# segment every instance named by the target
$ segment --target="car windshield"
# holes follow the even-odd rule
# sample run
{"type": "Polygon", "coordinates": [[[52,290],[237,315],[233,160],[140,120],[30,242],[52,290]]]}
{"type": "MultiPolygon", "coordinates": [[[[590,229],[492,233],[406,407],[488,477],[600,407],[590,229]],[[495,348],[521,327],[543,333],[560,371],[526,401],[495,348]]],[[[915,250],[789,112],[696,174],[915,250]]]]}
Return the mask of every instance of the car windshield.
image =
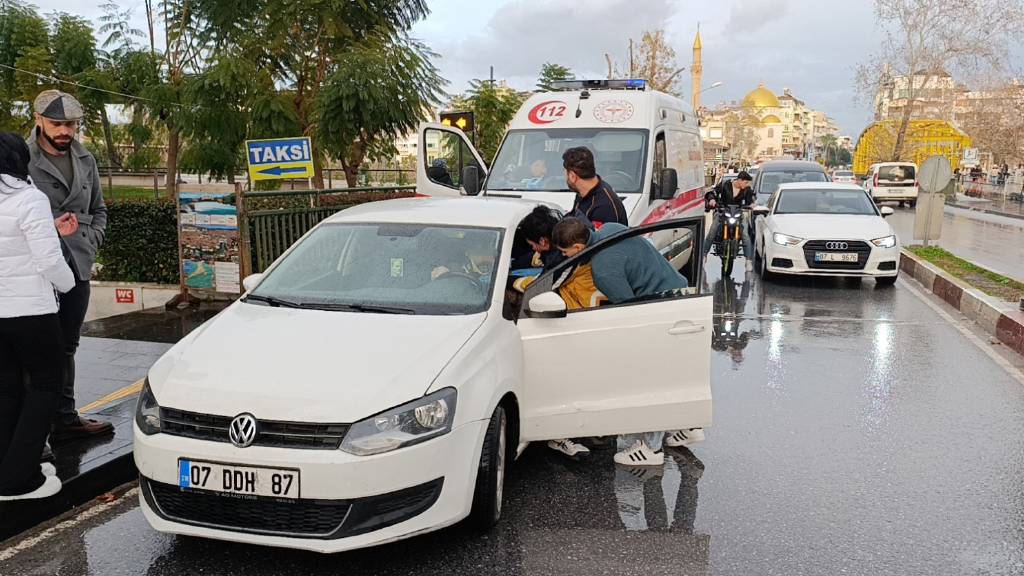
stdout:
{"type": "Polygon", "coordinates": [[[471,314],[488,309],[500,253],[502,231],[495,229],[412,224],[346,223],[325,225],[316,229],[275,266],[245,301],[263,305],[363,312],[419,314],[471,314]]]}
{"type": "Polygon", "coordinates": [[[916,171],[914,165],[898,165],[894,166],[880,166],[877,173],[879,181],[901,182],[914,180],[916,171]]]}
{"type": "Polygon", "coordinates": [[[877,215],[874,204],[863,191],[856,190],[782,190],[774,214],[832,214],[855,215],[877,215]]]}
{"type": "Polygon", "coordinates": [[[561,156],[569,148],[585,146],[594,153],[597,174],[618,193],[639,193],[643,189],[647,139],[646,131],[639,130],[604,129],[531,129],[510,131],[498,152],[486,185],[487,190],[542,191],[568,191],[561,156]]]}
{"type": "Polygon", "coordinates": [[[851,171],[836,171],[835,174],[836,177],[851,177],[853,176],[853,172],[851,171]]]}
{"type": "Polygon", "coordinates": [[[762,171],[756,192],[758,196],[768,196],[774,193],[781,184],[797,182],[826,182],[826,177],[825,173],[821,171],[805,170],[796,170],[774,171],[762,171]]]}

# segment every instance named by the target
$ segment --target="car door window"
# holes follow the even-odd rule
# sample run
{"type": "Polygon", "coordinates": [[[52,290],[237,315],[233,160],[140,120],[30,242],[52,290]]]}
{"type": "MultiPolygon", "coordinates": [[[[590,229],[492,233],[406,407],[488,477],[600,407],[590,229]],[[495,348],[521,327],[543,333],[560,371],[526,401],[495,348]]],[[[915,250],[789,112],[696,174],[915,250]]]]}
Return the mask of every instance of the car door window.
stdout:
{"type": "MultiPolygon", "coordinates": [[[[664,222],[627,230],[599,242],[539,277],[526,291],[520,305],[519,318],[528,315],[529,301],[539,294],[550,291],[557,292],[566,302],[569,313],[584,313],[599,308],[636,305],[657,300],[666,300],[698,296],[703,274],[703,266],[701,257],[704,220],[701,216],[664,222]],[[602,281],[598,278],[608,272],[601,269],[605,259],[595,257],[607,250],[618,251],[622,254],[636,254],[636,247],[625,244],[644,241],[669,262],[683,263],[678,273],[685,279],[685,287],[679,286],[667,289],[650,291],[628,301],[613,302],[600,292],[602,281]],[[663,246],[655,246],[650,243],[655,236],[669,239],[663,246]]],[[[636,278],[640,270],[634,267],[625,272],[636,278]]],[[[627,265],[636,264],[640,260],[630,260],[627,265]]],[[[661,271],[673,269],[670,265],[661,271]]],[[[642,286],[634,286],[639,292],[642,286]]],[[[654,288],[649,285],[644,288],[654,288]]]]}
{"type": "Polygon", "coordinates": [[[426,171],[428,178],[434,183],[457,189],[460,185],[461,180],[462,168],[469,165],[476,165],[475,159],[467,146],[456,133],[432,128],[426,130],[424,134],[425,147],[426,171]]]}
{"type": "Polygon", "coordinates": [[[652,190],[652,195],[659,189],[661,184],[661,171],[667,167],[667,160],[666,141],[664,133],[659,133],[656,138],[654,150],[654,170],[652,176],[653,183],[652,190]]]}

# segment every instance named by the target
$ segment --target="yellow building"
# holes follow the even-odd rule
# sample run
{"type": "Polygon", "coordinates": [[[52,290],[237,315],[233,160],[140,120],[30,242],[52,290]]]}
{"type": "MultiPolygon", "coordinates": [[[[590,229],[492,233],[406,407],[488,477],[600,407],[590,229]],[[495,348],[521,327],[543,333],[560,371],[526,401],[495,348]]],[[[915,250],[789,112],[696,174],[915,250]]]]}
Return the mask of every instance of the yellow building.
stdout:
{"type": "Polygon", "coordinates": [[[898,159],[893,157],[900,124],[900,120],[884,120],[870,125],[860,136],[854,154],[853,171],[859,175],[866,175],[871,165],[880,162],[897,160],[914,162],[920,167],[928,157],[935,155],[946,156],[955,170],[958,166],[964,149],[971,147],[971,138],[948,122],[941,120],[912,120],[908,127],[901,153],[898,159]]]}

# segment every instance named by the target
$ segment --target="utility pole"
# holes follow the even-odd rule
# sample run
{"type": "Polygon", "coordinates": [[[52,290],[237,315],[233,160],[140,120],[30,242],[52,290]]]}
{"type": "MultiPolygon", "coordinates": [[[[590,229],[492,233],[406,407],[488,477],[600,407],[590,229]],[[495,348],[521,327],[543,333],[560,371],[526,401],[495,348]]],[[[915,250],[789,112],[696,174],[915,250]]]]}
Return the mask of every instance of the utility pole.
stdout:
{"type": "Polygon", "coordinates": [[[631,37],[629,40],[629,78],[634,78],[634,59],[633,44],[633,40],[631,37]]]}
{"type": "Polygon", "coordinates": [[[494,69],[493,65],[491,66],[490,67],[490,73],[489,82],[492,88],[494,85],[494,69]]]}

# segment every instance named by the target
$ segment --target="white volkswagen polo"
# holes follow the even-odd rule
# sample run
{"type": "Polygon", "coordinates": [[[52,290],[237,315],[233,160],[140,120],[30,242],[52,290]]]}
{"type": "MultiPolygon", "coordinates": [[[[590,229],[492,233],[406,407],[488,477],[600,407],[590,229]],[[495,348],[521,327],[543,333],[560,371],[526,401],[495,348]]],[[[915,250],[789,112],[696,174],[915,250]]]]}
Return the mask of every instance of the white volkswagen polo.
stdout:
{"type": "Polygon", "coordinates": [[[894,213],[890,207],[878,208],[864,189],[852,184],[828,183],[793,183],[782,185],[770,198],[766,207],[757,209],[766,217],[756,219],[755,250],[759,259],[759,268],[763,277],[768,278],[775,274],[791,274],[825,276],[872,277],[880,284],[895,284],[899,270],[900,244],[892,228],[883,218],[894,213]]]}
{"type": "MultiPolygon", "coordinates": [[[[555,290],[568,273],[602,249],[634,235],[666,234],[676,239],[665,250],[689,249],[701,237],[700,219],[670,221],[630,230],[594,246],[536,280],[524,296],[508,289],[512,258],[526,246],[516,235],[518,224],[537,203],[516,199],[397,199],[348,209],[317,225],[263,274],[245,279],[246,295],[177,344],[151,368],[135,419],[135,455],[145,518],[161,532],[330,552],[380,544],[444,527],[467,518],[485,529],[500,519],[506,465],[531,441],[701,427],[711,424],[712,401],[709,381],[712,297],[686,289],[654,299],[570,312],[555,290]]],[[[685,271],[695,286],[700,283],[699,261],[685,271]]]]}

